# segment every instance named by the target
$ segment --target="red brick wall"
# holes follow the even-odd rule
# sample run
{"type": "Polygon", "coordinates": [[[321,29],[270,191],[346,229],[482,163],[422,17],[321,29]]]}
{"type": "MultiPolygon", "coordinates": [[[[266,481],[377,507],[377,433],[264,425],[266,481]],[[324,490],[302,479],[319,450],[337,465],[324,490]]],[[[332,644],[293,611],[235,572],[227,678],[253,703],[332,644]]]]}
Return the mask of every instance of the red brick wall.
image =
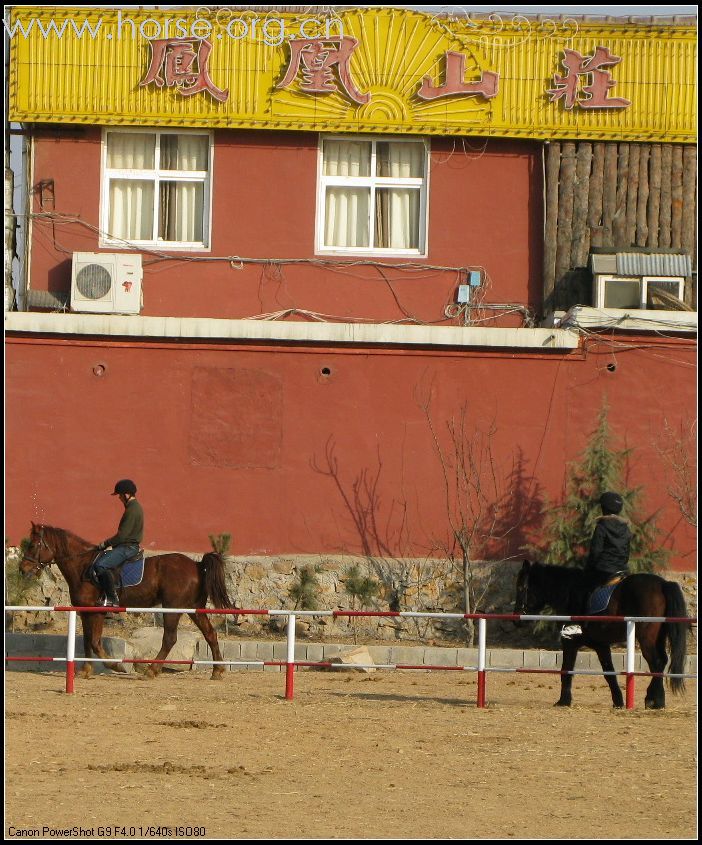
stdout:
{"type": "MultiPolygon", "coordinates": [[[[431,397],[431,416],[442,437],[448,420],[468,402],[470,430],[495,425],[495,468],[501,483],[506,483],[505,522],[513,524],[515,505],[560,499],[567,463],[580,455],[606,396],[615,446],[632,448],[628,484],[643,486],[644,513],[658,511],[663,543],[672,550],[675,569],[695,569],[695,534],[666,492],[671,481],[655,446],[665,419],[675,428],[695,401],[694,345],[669,341],[626,343],[634,349],[616,352],[616,371],[606,370],[614,355],[610,347],[554,356],[390,349],[335,349],[23,338],[9,336],[6,351],[6,534],[14,543],[28,533],[30,520],[45,520],[96,541],[112,532],[120,513],[110,493],[117,478],[133,477],[146,511],[146,548],[207,550],[209,533],[232,533],[232,554],[358,552],[385,542],[388,555],[419,556],[440,548],[448,530],[442,476],[422,406],[431,397]],[[513,460],[521,460],[521,482],[513,470],[513,460]]],[[[504,551],[515,555],[528,530],[513,529],[504,551]]]]}

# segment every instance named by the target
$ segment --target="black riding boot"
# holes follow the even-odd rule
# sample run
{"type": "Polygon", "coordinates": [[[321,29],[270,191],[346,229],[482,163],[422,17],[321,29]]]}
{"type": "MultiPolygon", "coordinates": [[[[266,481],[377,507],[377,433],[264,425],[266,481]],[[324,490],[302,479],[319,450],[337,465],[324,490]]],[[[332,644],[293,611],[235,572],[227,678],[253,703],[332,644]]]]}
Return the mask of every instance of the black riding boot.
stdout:
{"type": "Polygon", "coordinates": [[[105,596],[104,606],[108,606],[119,607],[119,598],[117,595],[115,586],[114,577],[111,570],[107,569],[99,573],[99,582],[105,596]]]}

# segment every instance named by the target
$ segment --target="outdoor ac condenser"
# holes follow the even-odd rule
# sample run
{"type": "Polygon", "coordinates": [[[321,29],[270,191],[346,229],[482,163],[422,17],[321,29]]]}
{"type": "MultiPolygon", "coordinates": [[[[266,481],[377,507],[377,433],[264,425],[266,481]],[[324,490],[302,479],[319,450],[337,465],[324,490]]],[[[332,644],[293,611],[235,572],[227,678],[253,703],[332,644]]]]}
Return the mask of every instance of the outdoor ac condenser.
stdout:
{"type": "Polygon", "coordinates": [[[140,254],[99,253],[85,253],[75,252],[73,256],[71,290],[71,311],[110,314],[140,314],[142,302],[142,262],[140,254]]]}

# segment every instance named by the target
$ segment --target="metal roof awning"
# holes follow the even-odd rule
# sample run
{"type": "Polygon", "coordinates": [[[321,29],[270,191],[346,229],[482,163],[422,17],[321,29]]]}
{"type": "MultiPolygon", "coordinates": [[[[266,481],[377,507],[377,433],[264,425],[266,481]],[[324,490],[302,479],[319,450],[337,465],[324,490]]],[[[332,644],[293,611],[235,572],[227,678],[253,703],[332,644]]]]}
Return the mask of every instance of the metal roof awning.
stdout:
{"type": "Polygon", "coordinates": [[[612,273],[622,276],[656,276],[689,277],[692,273],[692,264],[690,255],[685,252],[642,250],[630,251],[616,251],[612,250],[605,252],[593,252],[590,257],[591,269],[594,274],[608,274],[612,273]]]}

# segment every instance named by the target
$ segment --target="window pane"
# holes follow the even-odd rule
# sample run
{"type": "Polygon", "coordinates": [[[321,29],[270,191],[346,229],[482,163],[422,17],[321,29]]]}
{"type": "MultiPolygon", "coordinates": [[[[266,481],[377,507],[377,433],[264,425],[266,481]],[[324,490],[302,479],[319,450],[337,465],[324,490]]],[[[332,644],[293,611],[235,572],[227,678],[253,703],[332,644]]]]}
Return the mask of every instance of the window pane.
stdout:
{"type": "Polygon", "coordinates": [[[208,137],[201,135],[187,135],[165,134],[160,136],[160,169],[167,170],[203,171],[208,170],[208,137]]]}
{"type": "Polygon", "coordinates": [[[354,141],[325,141],[323,145],[323,165],[324,175],[331,176],[342,176],[365,177],[370,176],[371,143],[354,141]]]}
{"type": "Polygon", "coordinates": [[[155,160],[155,146],[156,138],[155,134],[141,133],[130,133],[108,132],[107,137],[107,164],[108,168],[133,169],[153,169],[155,160]]]}
{"type": "Polygon", "coordinates": [[[605,288],[604,307],[615,308],[623,308],[640,309],[641,286],[641,282],[636,280],[614,280],[608,279],[605,283],[605,288]]]}
{"type": "Polygon", "coordinates": [[[111,236],[125,240],[153,240],[153,232],[154,182],[144,180],[112,179],[109,186],[109,210],[108,231],[111,236]]]}
{"type": "Polygon", "coordinates": [[[680,283],[676,280],[657,280],[647,282],[647,308],[654,309],[668,310],[681,296],[680,283]]]}
{"type": "Polygon", "coordinates": [[[328,188],[325,197],[325,232],[324,247],[369,247],[369,209],[370,191],[365,189],[328,188]]]}
{"type": "Polygon", "coordinates": [[[159,239],[167,241],[203,243],[204,184],[200,182],[174,182],[162,181],[160,185],[159,200],[159,239]]]}
{"type": "Polygon", "coordinates": [[[424,165],[425,149],[422,143],[378,142],[376,149],[376,163],[377,175],[383,177],[406,178],[424,178],[424,165]]]}
{"type": "Polygon", "coordinates": [[[420,194],[419,189],[377,189],[376,196],[375,245],[379,248],[412,249],[419,249],[419,220],[420,194]]]}

